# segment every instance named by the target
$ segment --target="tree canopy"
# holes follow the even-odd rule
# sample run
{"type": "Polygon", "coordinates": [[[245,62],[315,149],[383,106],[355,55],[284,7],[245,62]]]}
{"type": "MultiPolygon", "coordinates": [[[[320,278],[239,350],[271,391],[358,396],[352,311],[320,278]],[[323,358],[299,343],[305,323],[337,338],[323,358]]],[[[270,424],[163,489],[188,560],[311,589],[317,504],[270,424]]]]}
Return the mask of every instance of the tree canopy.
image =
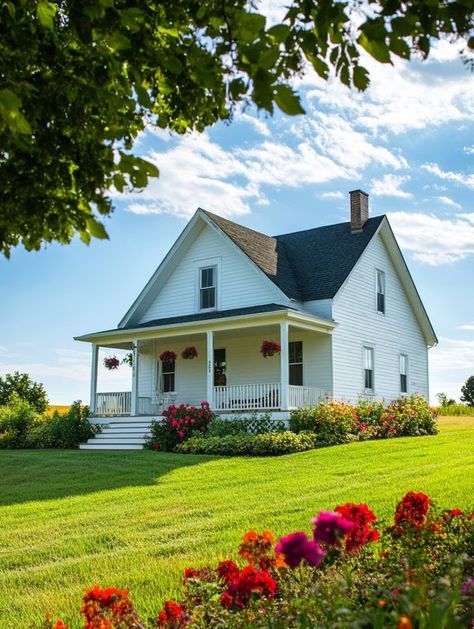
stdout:
{"type": "Polygon", "coordinates": [[[343,84],[363,91],[369,85],[369,74],[360,61],[364,50],[381,63],[390,63],[394,55],[408,60],[413,54],[428,57],[433,40],[446,36],[464,39],[466,56],[474,51],[473,23],[474,0],[370,0],[360,3],[349,0],[292,0],[282,23],[269,25],[264,15],[258,14],[258,2],[233,0],[0,0],[0,251],[8,257],[12,247],[22,244],[29,250],[39,249],[44,242],[69,243],[76,233],[87,244],[92,237],[108,237],[101,219],[112,212],[110,189],[143,188],[158,172],[156,166],[131,153],[136,136],[149,124],[181,133],[204,129],[220,120],[230,120],[238,104],[251,104],[271,114],[276,106],[287,115],[305,113],[291,81],[310,65],[324,80],[333,72],[343,84]]]}
{"type": "Polygon", "coordinates": [[[7,374],[2,378],[0,376],[0,406],[8,404],[11,400],[13,395],[17,395],[22,400],[29,403],[38,413],[43,414],[47,409],[49,404],[46,392],[42,384],[33,381],[27,373],[20,373],[16,371],[12,374],[7,374]]]}

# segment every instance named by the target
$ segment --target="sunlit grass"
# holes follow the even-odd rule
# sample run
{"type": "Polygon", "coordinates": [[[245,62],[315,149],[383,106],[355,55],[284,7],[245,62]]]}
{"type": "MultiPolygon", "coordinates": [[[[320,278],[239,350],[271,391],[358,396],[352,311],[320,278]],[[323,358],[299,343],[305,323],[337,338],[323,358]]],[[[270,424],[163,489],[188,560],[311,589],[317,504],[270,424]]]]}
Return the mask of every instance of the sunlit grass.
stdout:
{"type": "Polygon", "coordinates": [[[176,455],[147,451],[113,452],[69,451],[0,451],[0,627],[27,628],[48,610],[73,626],[84,587],[97,583],[129,588],[141,615],[155,615],[164,599],[179,594],[182,569],[189,565],[210,562],[234,554],[243,533],[250,528],[271,528],[277,535],[297,529],[309,529],[309,520],[318,510],[349,501],[367,501],[380,518],[388,522],[398,497],[410,489],[427,492],[442,506],[471,507],[474,493],[474,428],[470,418],[442,418],[441,432],[438,436],[357,443],[276,458],[242,458],[228,459],[205,456],[176,455]]]}

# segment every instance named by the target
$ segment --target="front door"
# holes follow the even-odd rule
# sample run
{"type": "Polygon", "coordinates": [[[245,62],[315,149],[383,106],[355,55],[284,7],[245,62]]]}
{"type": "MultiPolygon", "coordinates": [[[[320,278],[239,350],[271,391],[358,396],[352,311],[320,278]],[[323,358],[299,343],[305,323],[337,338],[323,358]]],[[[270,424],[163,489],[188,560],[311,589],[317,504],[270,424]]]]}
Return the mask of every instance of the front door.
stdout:
{"type": "Polygon", "coordinates": [[[226,377],[226,352],[225,347],[221,349],[214,349],[214,386],[224,386],[227,384],[226,377]]]}

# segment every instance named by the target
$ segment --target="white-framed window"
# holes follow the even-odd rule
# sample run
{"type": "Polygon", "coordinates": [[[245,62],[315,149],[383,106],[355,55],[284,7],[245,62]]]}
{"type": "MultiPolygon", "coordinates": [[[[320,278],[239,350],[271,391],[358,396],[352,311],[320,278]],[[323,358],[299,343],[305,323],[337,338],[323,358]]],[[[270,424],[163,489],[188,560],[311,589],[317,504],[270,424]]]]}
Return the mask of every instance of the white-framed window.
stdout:
{"type": "Polygon", "coordinates": [[[217,268],[214,264],[213,266],[200,267],[199,272],[199,310],[214,310],[217,306],[217,268]]]}
{"type": "Polygon", "coordinates": [[[400,390],[401,394],[408,394],[408,356],[405,354],[399,354],[399,366],[400,386],[400,390]]]}
{"type": "Polygon", "coordinates": [[[365,392],[373,392],[374,388],[374,347],[363,346],[363,368],[364,388],[365,392]]]}
{"type": "Polygon", "coordinates": [[[378,269],[376,269],[376,309],[378,313],[385,314],[386,305],[385,300],[386,291],[385,276],[385,272],[378,269]]]}
{"type": "Polygon", "coordinates": [[[157,366],[159,387],[159,391],[162,393],[175,392],[176,363],[173,359],[172,361],[158,361],[157,366]]]}
{"type": "Polygon", "coordinates": [[[289,384],[292,385],[303,386],[303,345],[302,341],[296,341],[294,342],[289,342],[289,384]]]}

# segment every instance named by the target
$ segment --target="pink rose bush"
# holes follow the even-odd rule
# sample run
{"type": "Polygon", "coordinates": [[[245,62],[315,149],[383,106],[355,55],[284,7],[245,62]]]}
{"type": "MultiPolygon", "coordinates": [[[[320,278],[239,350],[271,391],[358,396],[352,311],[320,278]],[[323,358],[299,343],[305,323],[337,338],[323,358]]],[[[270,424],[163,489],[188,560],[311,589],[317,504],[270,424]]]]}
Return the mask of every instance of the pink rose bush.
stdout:
{"type": "Polygon", "coordinates": [[[194,434],[205,434],[210,423],[215,417],[211,411],[207,402],[202,402],[199,407],[182,404],[178,406],[172,405],[167,409],[163,411],[163,419],[152,423],[150,440],[146,444],[148,448],[155,450],[167,451],[171,451],[179,444],[187,440],[194,434]]]}
{"type": "MultiPolygon", "coordinates": [[[[401,629],[471,627],[474,609],[474,579],[472,575],[474,539],[474,513],[468,514],[459,509],[438,511],[429,497],[424,493],[408,492],[396,506],[393,523],[380,531],[375,513],[364,503],[347,503],[337,506],[331,511],[322,511],[313,518],[311,537],[301,530],[283,536],[277,541],[271,531],[247,531],[239,548],[239,561],[225,559],[216,566],[189,567],[184,571],[182,600],[167,600],[156,617],[145,621],[140,618],[126,590],[96,587],[86,591],[83,602],[84,629],[143,629],[157,627],[164,629],[194,628],[307,627],[383,627],[401,629]]],[[[69,629],[68,625],[47,615],[42,629],[69,629]]]]}

